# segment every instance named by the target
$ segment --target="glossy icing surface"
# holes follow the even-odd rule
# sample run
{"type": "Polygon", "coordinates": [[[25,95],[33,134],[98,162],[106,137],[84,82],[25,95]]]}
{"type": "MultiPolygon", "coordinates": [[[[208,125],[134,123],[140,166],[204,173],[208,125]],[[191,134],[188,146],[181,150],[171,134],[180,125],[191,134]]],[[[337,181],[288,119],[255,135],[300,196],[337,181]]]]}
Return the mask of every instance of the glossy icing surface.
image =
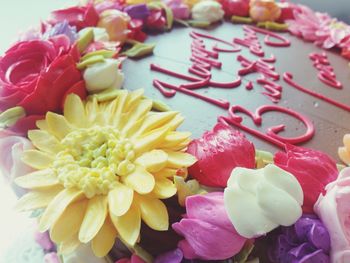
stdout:
{"type": "MultiPolygon", "coordinates": [[[[198,137],[206,130],[210,130],[217,121],[219,116],[229,116],[227,109],[227,102],[232,106],[240,106],[252,112],[265,105],[273,105],[291,110],[300,116],[293,116],[273,110],[265,113],[260,125],[256,126],[248,115],[237,113],[244,118],[242,123],[251,129],[267,134],[269,127],[285,125],[284,129],[280,128],[278,132],[279,136],[287,138],[298,138],[307,135],[308,140],[302,140],[301,145],[329,153],[332,157],[337,158],[337,145],[341,144],[343,134],[348,133],[350,129],[349,112],[343,107],[338,106],[294,88],[287,84],[283,78],[284,73],[288,72],[293,75],[293,81],[303,87],[341,104],[350,105],[350,73],[347,69],[347,61],[335,52],[322,50],[311,43],[306,42],[286,33],[278,33],[282,38],[269,37],[266,42],[267,35],[257,31],[258,40],[254,44],[253,53],[251,48],[239,44],[241,51],[232,52],[232,47],[223,42],[233,43],[234,38],[244,39],[247,35],[247,31],[242,26],[225,22],[210,29],[203,30],[195,28],[195,32],[213,36],[221,41],[214,40],[207,37],[199,38],[203,41],[196,41],[193,36],[193,28],[174,28],[171,32],[149,37],[147,41],[157,43],[153,55],[137,60],[126,60],[123,65],[123,70],[127,76],[124,87],[131,90],[139,88],[145,88],[145,95],[155,99],[164,100],[172,109],[181,111],[186,118],[182,129],[192,131],[194,139],[198,137]],[[315,61],[309,58],[315,53],[320,54],[325,53],[336,78],[343,85],[342,89],[331,87],[319,79],[319,71],[320,60],[314,67],[315,61]],[[204,59],[200,61],[193,61],[193,45],[204,52],[201,57],[210,59],[211,68],[202,63],[204,59]],[[151,64],[158,66],[163,69],[182,74],[190,77],[186,79],[160,70],[151,70],[151,64]],[[235,84],[228,88],[220,87],[214,83],[232,83],[236,81],[241,76],[241,84],[235,88],[235,84]],[[310,124],[308,132],[301,118],[310,120],[315,130],[314,136],[310,136],[310,124]],[[238,73],[248,67],[255,68],[258,64],[258,70],[243,75],[238,73]],[[289,39],[290,45],[275,45],[270,43],[284,43],[289,39]],[[167,96],[163,96],[158,87],[166,92],[167,96]],[[257,42],[260,44],[263,56],[257,47],[257,42]],[[152,85],[155,81],[159,84],[157,88],[152,85]],[[194,96],[188,93],[200,94],[194,96]],[[270,67],[270,72],[266,73],[270,67]]],[[[255,143],[256,148],[275,152],[278,148],[277,144],[272,144],[266,140],[244,133],[255,143]]]]}

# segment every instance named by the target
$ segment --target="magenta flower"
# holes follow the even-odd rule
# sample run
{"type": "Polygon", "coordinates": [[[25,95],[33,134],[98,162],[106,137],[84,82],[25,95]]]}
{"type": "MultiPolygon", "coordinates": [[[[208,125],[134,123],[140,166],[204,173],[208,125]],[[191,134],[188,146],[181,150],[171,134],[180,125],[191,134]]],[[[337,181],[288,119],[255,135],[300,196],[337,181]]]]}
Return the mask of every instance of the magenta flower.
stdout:
{"type": "Polygon", "coordinates": [[[223,193],[218,192],[202,195],[189,196],[186,200],[186,217],[179,222],[172,225],[173,229],[180,235],[184,236],[185,239],[179,242],[178,246],[182,251],[186,259],[219,260],[230,258],[239,253],[247,239],[241,236],[237,233],[228,217],[224,206],[223,193]]]}

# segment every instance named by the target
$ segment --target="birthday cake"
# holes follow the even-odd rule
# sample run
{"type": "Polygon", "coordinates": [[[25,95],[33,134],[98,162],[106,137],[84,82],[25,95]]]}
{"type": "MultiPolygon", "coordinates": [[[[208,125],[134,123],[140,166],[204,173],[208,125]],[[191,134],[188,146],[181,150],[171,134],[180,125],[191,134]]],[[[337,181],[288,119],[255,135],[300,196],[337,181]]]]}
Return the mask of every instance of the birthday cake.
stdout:
{"type": "Polygon", "coordinates": [[[305,6],[270,0],[167,0],[161,1],[127,0],[95,0],[82,3],[74,7],[53,11],[50,17],[37,28],[22,34],[19,40],[0,57],[0,170],[20,197],[16,209],[31,212],[38,220],[38,231],[35,238],[45,252],[45,262],[55,263],[104,262],[127,263],[234,262],[305,263],[322,262],[350,263],[350,225],[349,220],[350,180],[350,150],[349,93],[350,26],[327,15],[316,12],[305,6]]]}

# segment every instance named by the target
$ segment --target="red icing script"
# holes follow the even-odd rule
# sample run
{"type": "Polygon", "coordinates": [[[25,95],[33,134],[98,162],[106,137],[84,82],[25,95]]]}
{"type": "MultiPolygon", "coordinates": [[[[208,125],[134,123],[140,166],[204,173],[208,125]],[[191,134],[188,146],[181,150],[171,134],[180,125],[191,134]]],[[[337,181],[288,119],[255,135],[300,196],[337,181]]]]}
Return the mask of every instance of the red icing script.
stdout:
{"type": "Polygon", "coordinates": [[[319,80],[320,80],[327,85],[334,88],[338,89],[342,89],[343,86],[341,82],[337,80],[336,76],[334,72],[334,68],[331,65],[325,52],[320,53],[322,54],[317,53],[313,53],[309,54],[309,58],[313,61],[313,66],[319,71],[318,76],[319,80]]]}

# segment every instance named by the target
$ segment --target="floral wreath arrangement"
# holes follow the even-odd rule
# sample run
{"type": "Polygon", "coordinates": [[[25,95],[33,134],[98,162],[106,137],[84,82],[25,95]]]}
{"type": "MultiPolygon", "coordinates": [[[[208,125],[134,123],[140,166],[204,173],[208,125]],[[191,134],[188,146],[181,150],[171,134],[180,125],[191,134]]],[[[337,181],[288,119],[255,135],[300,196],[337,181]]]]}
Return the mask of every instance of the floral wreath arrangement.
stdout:
{"type": "MultiPolygon", "coordinates": [[[[225,17],[236,23],[252,23],[271,30],[285,30],[323,47],[340,49],[343,56],[350,59],[350,26],[305,7],[287,2],[276,3],[272,0],[176,0],[154,1],[134,0],[96,0],[73,7],[52,12],[51,17],[38,28],[27,31],[0,59],[0,147],[1,153],[0,168],[20,197],[17,209],[32,212],[32,216],[38,218],[39,228],[36,239],[46,251],[45,262],[124,262],[199,262],[206,261],[229,262],[272,262],[350,262],[350,227],[348,218],[350,191],[350,169],[340,165],[322,152],[289,145],[282,151],[274,155],[259,150],[239,132],[221,122],[210,131],[204,133],[202,138],[191,140],[190,133],[176,130],[184,119],[179,112],[170,110],[164,103],[145,97],[142,89],[131,92],[121,89],[124,77],[121,64],[126,57],[140,57],[151,53],[155,45],[143,43],[147,37],[146,32],[170,30],[175,23],[184,26],[207,27],[225,17]]],[[[350,135],[346,135],[338,154],[345,163],[350,164],[350,135]]]]}

